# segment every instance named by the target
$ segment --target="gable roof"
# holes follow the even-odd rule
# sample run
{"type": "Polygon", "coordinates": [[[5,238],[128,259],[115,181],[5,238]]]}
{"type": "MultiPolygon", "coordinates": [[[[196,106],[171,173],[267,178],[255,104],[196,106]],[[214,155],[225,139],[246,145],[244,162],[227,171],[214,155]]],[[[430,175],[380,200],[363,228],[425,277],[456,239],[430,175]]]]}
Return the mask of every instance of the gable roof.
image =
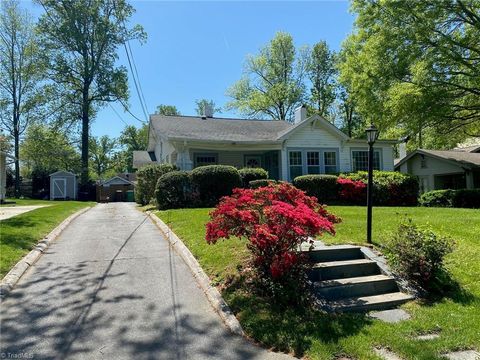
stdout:
{"type": "Polygon", "coordinates": [[[50,177],[53,176],[61,176],[59,175],[66,176],[75,176],[73,177],[77,176],[73,173],[68,171],[64,171],[60,170],[60,171],[55,172],[49,175],[50,177]]]}
{"type": "Polygon", "coordinates": [[[214,118],[204,118],[196,116],[173,116],[151,115],[150,120],[156,132],[168,138],[176,140],[190,140],[213,141],[237,142],[278,141],[279,133],[294,126],[294,125],[285,121],[260,120],[240,119],[214,118]]]}
{"type": "Polygon", "coordinates": [[[119,176],[115,176],[105,181],[101,184],[102,186],[114,184],[123,184],[132,185],[134,184],[130,181],[126,179],[119,176]]]}
{"type": "Polygon", "coordinates": [[[332,133],[338,136],[342,139],[347,140],[350,138],[335,126],[322,117],[317,115],[313,116],[308,118],[296,124],[291,124],[292,126],[282,131],[278,135],[278,140],[282,140],[288,138],[289,135],[293,133],[297,130],[300,129],[313,122],[316,122],[322,125],[323,128],[332,133]]]}
{"type": "Polygon", "coordinates": [[[432,150],[418,149],[411,153],[402,159],[397,163],[395,165],[396,168],[400,166],[417,154],[431,156],[438,159],[447,161],[451,162],[462,163],[459,165],[464,165],[476,167],[480,166],[480,153],[476,153],[463,151],[449,150],[432,150]]]}

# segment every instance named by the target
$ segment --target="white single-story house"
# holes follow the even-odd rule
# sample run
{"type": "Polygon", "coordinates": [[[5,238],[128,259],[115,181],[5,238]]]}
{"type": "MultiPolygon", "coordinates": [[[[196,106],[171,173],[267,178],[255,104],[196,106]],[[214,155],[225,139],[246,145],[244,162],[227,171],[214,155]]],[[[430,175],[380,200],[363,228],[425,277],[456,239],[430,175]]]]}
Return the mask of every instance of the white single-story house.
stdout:
{"type": "MultiPolygon", "coordinates": [[[[365,140],[352,139],[322,117],[314,116],[307,118],[305,107],[299,107],[295,114],[295,122],[242,119],[215,118],[210,116],[174,116],[150,115],[148,151],[135,151],[133,155],[133,164],[136,169],[148,164],[161,163],[176,164],[181,170],[190,170],[198,166],[214,164],[232,165],[238,168],[249,167],[262,167],[268,171],[270,178],[291,181],[297,176],[305,174],[319,174],[358,171],[367,169],[368,161],[368,146],[365,140]]],[[[374,146],[374,169],[393,171],[394,167],[393,156],[393,145],[397,142],[390,140],[378,140],[374,146]]]]}
{"type": "Polygon", "coordinates": [[[417,176],[419,178],[420,192],[424,192],[439,189],[455,189],[468,188],[466,189],[480,188],[480,145],[476,145],[464,148],[458,148],[451,150],[431,150],[419,149],[396,161],[395,170],[417,176]]]}

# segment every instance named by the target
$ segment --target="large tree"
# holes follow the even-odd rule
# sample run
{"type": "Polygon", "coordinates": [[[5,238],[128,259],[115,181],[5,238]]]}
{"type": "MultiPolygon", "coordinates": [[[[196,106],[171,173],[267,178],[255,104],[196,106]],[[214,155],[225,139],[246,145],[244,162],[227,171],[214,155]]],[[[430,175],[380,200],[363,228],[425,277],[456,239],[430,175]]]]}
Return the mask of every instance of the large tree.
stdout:
{"type": "Polygon", "coordinates": [[[18,1],[5,0],[1,2],[0,15],[0,123],[4,131],[12,137],[14,145],[15,193],[18,197],[20,186],[20,141],[31,120],[40,112],[39,108],[42,98],[41,90],[42,70],[42,63],[39,58],[39,51],[34,32],[34,26],[30,16],[27,11],[20,8],[18,1]]]}
{"type": "Polygon", "coordinates": [[[195,105],[196,103],[195,111],[197,115],[201,116],[205,115],[208,110],[211,110],[211,115],[213,116],[215,112],[221,112],[221,108],[216,106],[215,102],[213,100],[203,99],[198,99],[195,101],[195,105]]]}
{"type": "MultiPolygon", "coordinates": [[[[352,10],[357,13],[354,31],[344,44],[345,61],[340,65],[341,79],[352,91],[358,109],[364,117],[379,124],[384,128],[396,126],[406,134],[415,135],[419,146],[422,146],[424,133],[437,138],[450,138],[455,143],[463,136],[480,135],[480,40],[480,2],[476,0],[433,0],[375,1],[353,0],[352,10]]],[[[452,146],[444,141],[432,146],[452,146]]]]}
{"type": "Polygon", "coordinates": [[[80,170],[81,166],[80,161],[80,156],[77,145],[72,143],[68,137],[61,131],[53,127],[39,123],[35,123],[30,125],[26,132],[20,147],[23,166],[22,170],[27,177],[33,172],[42,172],[48,174],[60,170],[70,171],[76,173],[80,170]]]}
{"type": "Polygon", "coordinates": [[[173,105],[159,104],[157,107],[155,114],[171,116],[176,116],[181,115],[180,111],[173,105]]]}
{"type": "Polygon", "coordinates": [[[138,128],[132,125],[126,126],[122,132],[119,138],[119,142],[123,149],[118,153],[117,158],[117,168],[122,171],[133,172],[133,151],[142,150],[146,150],[148,143],[148,125],[144,124],[142,127],[138,128]]]}
{"type": "Polygon", "coordinates": [[[91,162],[91,167],[93,172],[98,179],[102,179],[109,170],[114,168],[115,164],[114,159],[117,146],[117,141],[113,139],[106,135],[97,138],[95,137],[91,137],[89,147],[91,162]]]}
{"type": "Polygon", "coordinates": [[[331,119],[332,107],[336,97],[336,73],[336,56],[334,52],[330,50],[326,42],[325,41],[321,41],[315,44],[309,55],[306,68],[308,77],[310,81],[310,94],[309,103],[311,112],[319,115],[325,118],[331,119]]]}
{"type": "Polygon", "coordinates": [[[127,71],[125,67],[116,65],[118,47],[124,45],[126,41],[133,39],[143,40],[145,36],[142,28],[138,25],[127,29],[126,24],[134,12],[134,8],[124,0],[38,0],[45,10],[39,21],[39,28],[45,48],[49,55],[51,74],[52,80],[59,84],[74,108],[74,113],[79,115],[78,119],[81,124],[81,156],[82,160],[81,183],[85,185],[88,181],[89,144],[89,131],[95,110],[109,102],[119,101],[124,102],[128,99],[128,92],[127,71]]]}
{"type": "Polygon", "coordinates": [[[307,53],[304,49],[296,50],[291,35],[279,31],[270,42],[260,50],[258,55],[248,57],[245,66],[245,76],[232,86],[226,93],[233,99],[227,105],[227,109],[235,109],[249,117],[265,116],[277,120],[291,120],[296,107],[302,104],[305,92],[304,81],[307,53]]]}

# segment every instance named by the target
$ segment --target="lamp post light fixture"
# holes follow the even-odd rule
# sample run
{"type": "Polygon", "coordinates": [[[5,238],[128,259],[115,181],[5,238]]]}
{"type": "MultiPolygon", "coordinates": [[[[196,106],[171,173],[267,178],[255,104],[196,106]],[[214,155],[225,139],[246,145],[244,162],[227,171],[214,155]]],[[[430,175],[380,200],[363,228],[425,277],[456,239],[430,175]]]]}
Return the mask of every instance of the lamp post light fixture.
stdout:
{"type": "Polygon", "coordinates": [[[368,159],[368,173],[367,196],[367,241],[370,245],[372,242],[372,206],[373,184],[373,163],[374,153],[373,146],[378,136],[378,129],[372,124],[366,129],[367,141],[369,146],[368,159]]]}

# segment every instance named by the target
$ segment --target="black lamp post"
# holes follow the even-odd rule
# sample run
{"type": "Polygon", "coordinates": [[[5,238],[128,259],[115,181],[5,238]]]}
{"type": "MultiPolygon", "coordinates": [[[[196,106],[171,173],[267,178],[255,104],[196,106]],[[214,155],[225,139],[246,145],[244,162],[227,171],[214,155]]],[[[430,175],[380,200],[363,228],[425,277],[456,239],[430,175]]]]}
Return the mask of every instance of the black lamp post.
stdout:
{"type": "Polygon", "coordinates": [[[373,184],[373,154],[374,156],[373,146],[377,138],[378,134],[378,129],[372,124],[366,129],[367,141],[369,146],[368,159],[368,174],[367,197],[367,242],[372,244],[372,206],[373,184]]]}

